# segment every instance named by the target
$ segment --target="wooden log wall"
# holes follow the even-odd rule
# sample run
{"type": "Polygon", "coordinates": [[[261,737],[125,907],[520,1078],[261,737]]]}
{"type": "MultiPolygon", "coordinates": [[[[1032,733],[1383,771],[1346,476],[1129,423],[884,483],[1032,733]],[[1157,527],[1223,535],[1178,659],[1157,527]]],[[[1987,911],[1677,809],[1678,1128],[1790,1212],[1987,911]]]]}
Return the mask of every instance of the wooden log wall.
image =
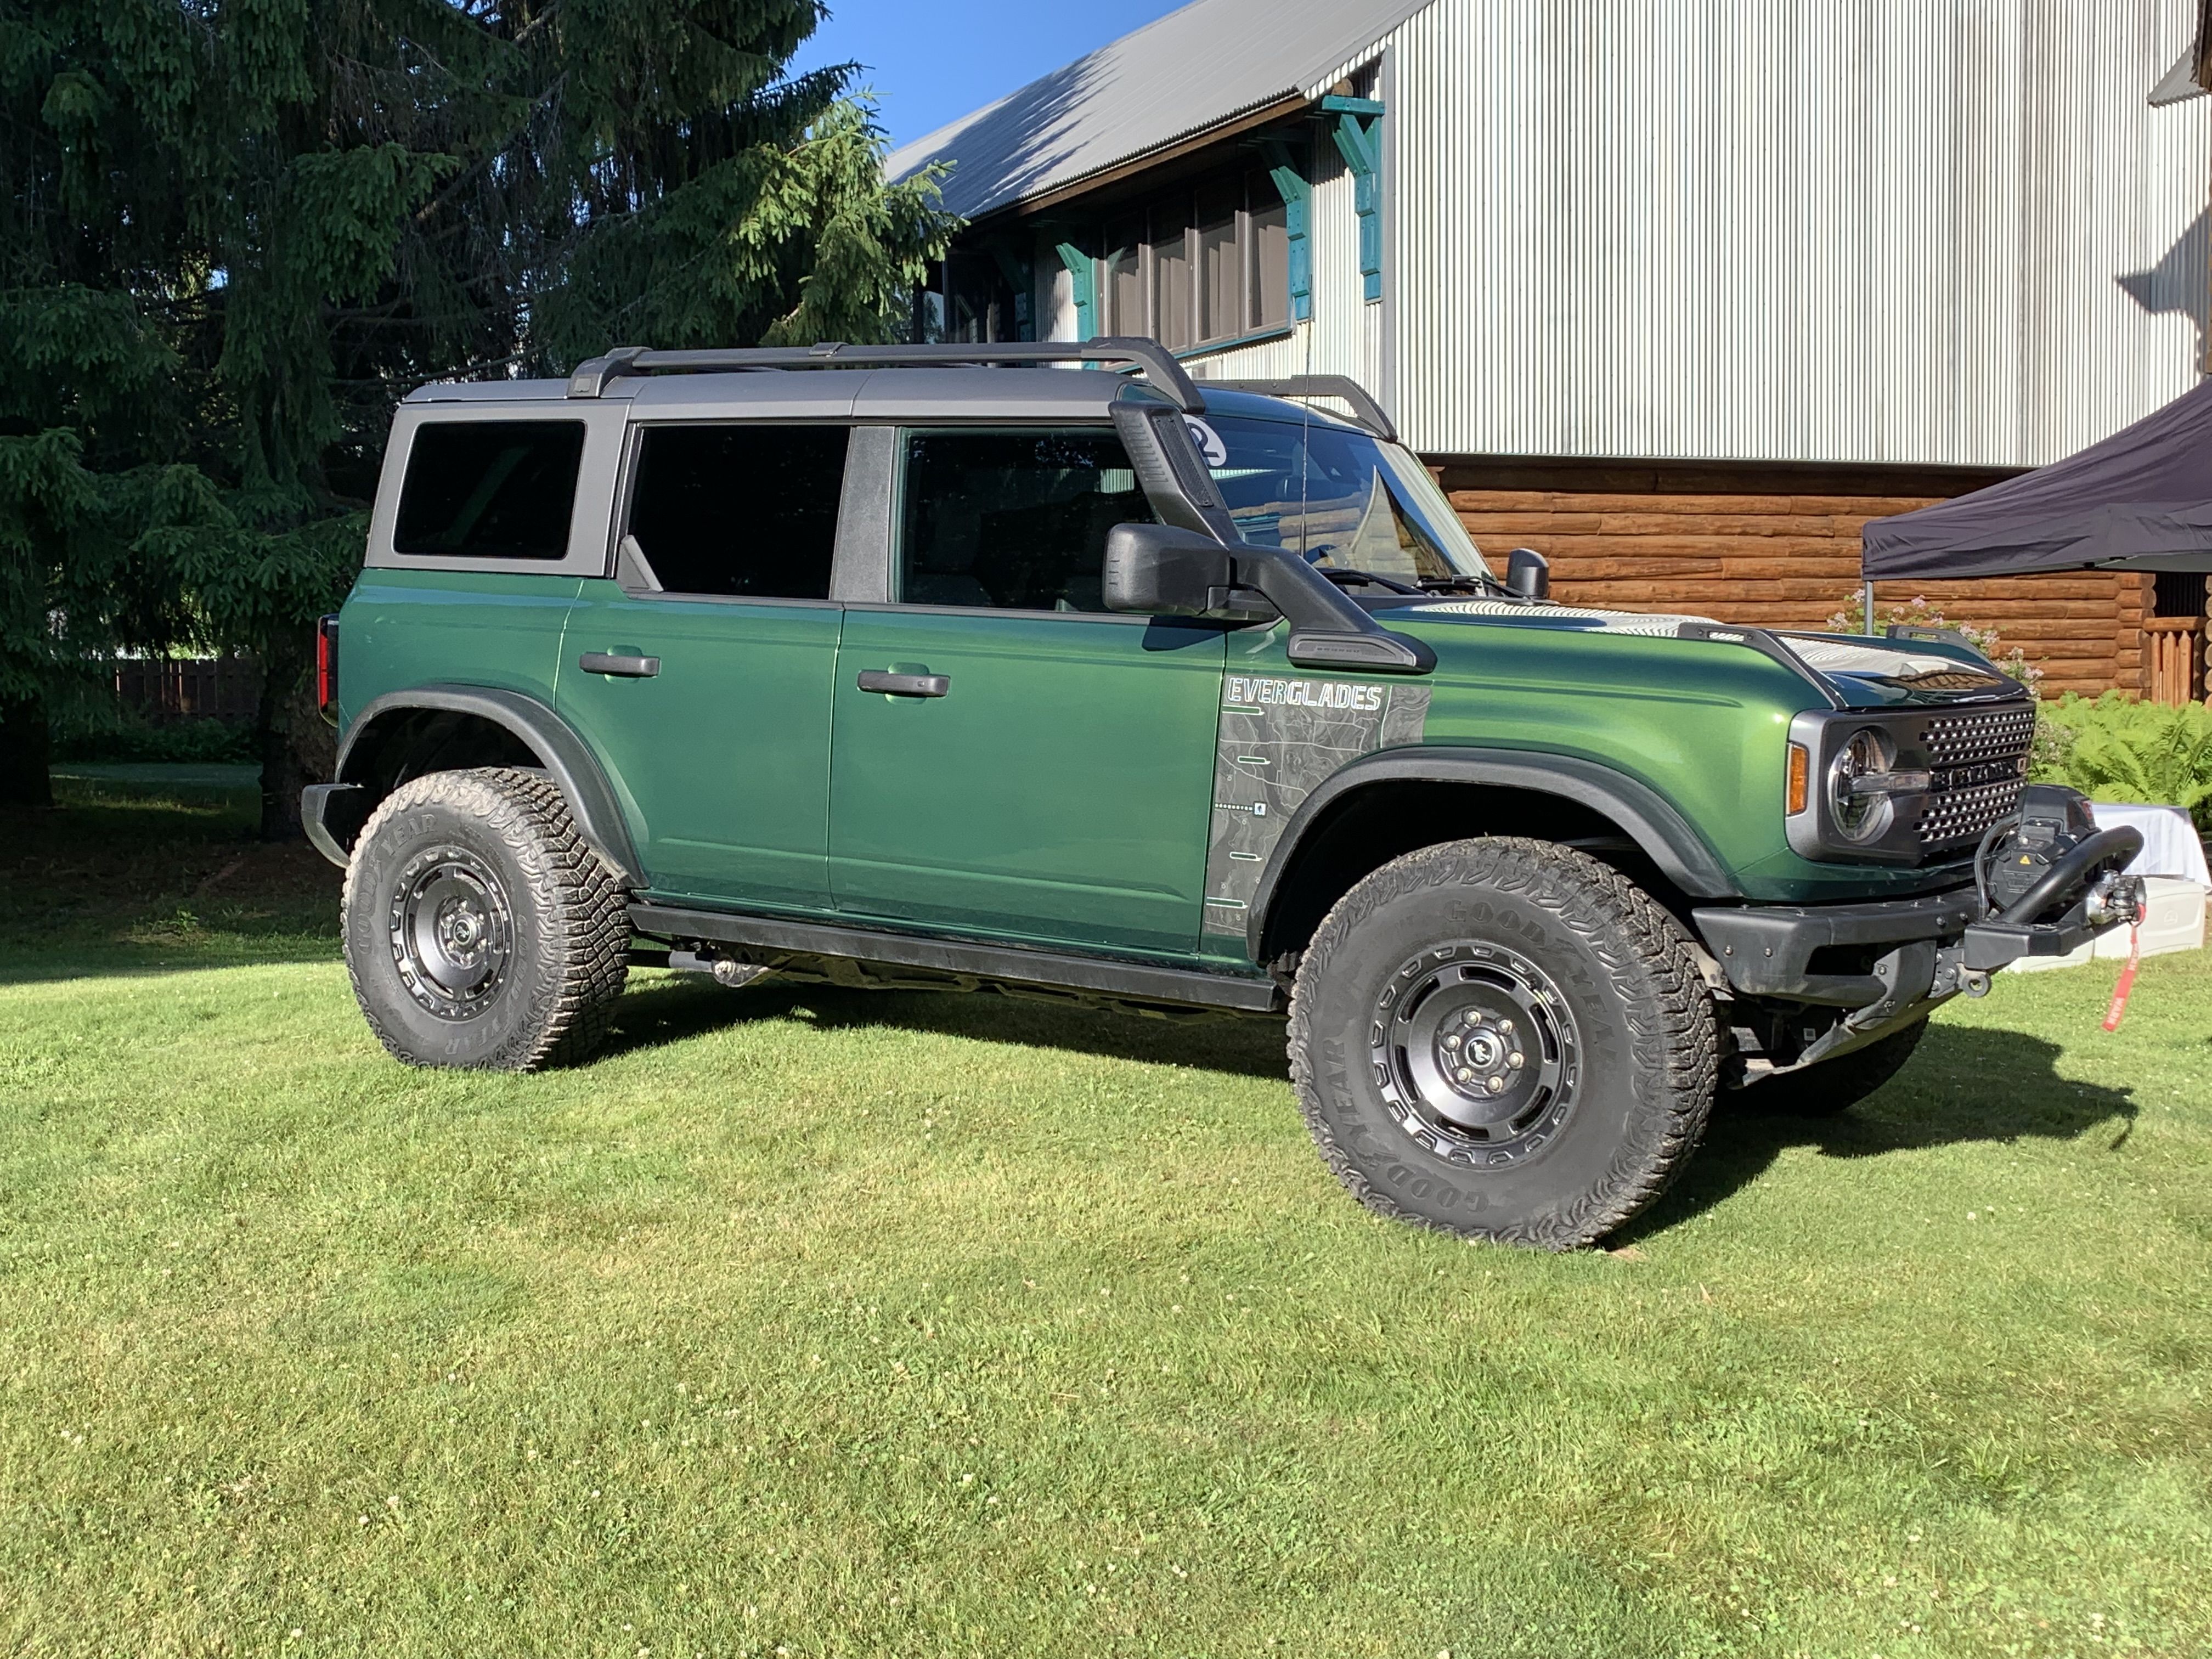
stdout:
{"type": "MultiPolygon", "coordinates": [[[[1511,547],[1531,546],[1551,560],[1554,597],[1567,604],[1643,611],[1679,611],[1750,625],[1818,629],[1849,599],[1856,616],[1861,528],[1869,519],[1911,510],[1998,481],[2008,473],[1954,470],[1565,462],[1432,457],[1438,477],[1468,531],[1499,568],[1511,547]]],[[[2003,650],[2017,645],[2045,672],[2044,694],[2145,690],[2143,621],[2150,603],[2148,578],[2135,574],[2077,573],[1947,582],[1884,581],[1876,586],[1880,609],[1923,596],[1950,620],[1998,630],[2003,650]]]]}

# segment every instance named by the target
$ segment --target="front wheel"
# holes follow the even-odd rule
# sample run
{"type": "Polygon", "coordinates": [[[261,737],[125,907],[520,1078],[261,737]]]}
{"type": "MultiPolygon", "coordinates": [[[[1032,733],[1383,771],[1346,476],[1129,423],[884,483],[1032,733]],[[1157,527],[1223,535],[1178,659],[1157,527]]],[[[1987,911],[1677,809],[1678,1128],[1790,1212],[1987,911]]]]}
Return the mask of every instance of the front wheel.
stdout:
{"type": "Polygon", "coordinates": [[[348,870],[343,902],[344,952],[358,1002],[371,1027],[393,1056],[415,1066],[526,1071],[585,1057],[602,1041],[626,977],[629,934],[624,895],[616,877],[577,833],[558,788],[542,775],[511,768],[429,773],[395,789],[364,826],[348,870]]]}
{"type": "Polygon", "coordinates": [[[1382,866],[1346,893],[1319,927],[1297,969],[1289,1028],[1292,1077],[1305,1117],[1327,1164],[1368,1208],[1461,1234],[1558,1249],[1591,1244],[1659,1196],[1698,1141],[1714,1097],[1719,1038],[1713,1000],[1680,924],[1617,871],[1576,850],[1520,838],[1484,838],[1429,847],[1382,866]]]}

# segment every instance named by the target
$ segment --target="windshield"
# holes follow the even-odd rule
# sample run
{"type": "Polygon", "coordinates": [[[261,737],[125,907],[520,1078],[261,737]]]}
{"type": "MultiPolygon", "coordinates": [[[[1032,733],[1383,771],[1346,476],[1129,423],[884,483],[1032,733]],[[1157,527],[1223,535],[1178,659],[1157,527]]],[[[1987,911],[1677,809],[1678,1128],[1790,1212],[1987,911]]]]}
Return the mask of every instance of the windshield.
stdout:
{"type": "Polygon", "coordinates": [[[1186,418],[1244,540],[1291,550],[1322,568],[1366,571],[1409,582],[1487,575],[1486,564],[1429,472],[1403,447],[1335,424],[1209,416],[1186,418]]]}

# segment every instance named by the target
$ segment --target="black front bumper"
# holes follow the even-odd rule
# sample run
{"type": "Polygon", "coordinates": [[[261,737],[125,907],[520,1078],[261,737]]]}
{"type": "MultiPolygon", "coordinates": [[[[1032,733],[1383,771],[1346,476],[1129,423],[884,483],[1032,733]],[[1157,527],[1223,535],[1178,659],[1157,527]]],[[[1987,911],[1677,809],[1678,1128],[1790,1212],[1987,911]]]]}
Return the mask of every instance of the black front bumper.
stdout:
{"type": "Polygon", "coordinates": [[[1820,906],[1707,907],[1692,909],[1692,919],[1734,993],[1742,998],[1846,1011],[1812,1036],[1798,1065],[1865,1046],[1918,1018],[1961,991],[1981,994],[1989,973],[2025,956],[2062,956],[2118,923],[2092,924],[2079,903],[2056,921],[2013,926],[1988,921],[1976,890],[1968,885],[1909,899],[1820,906]]]}
{"type": "Polygon", "coordinates": [[[1855,1008],[1878,1001],[1893,988],[1893,976],[1881,973],[1879,957],[1867,972],[1815,971],[1814,956],[1825,948],[1932,944],[1948,956],[1955,951],[1958,969],[1968,973],[1993,971],[2026,956],[2063,956],[2118,923],[2093,924],[2081,917],[2078,905],[2057,921],[2034,924],[2006,924],[1983,919],[1976,889],[1970,885],[1909,899],[1821,906],[1705,907],[1692,911],[1692,921],[1733,988],[1744,995],[1855,1008]]]}
{"type": "Polygon", "coordinates": [[[1732,987],[1741,994],[1845,1007],[1858,1007],[1878,1001],[1890,988],[1872,971],[1838,973],[1826,964],[1817,972],[1812,958],[1824,949],[1962,941],[1982,909],[1976,890],[1969,886],[1907,899],[1838,905],[1699,908],[1691,912],[1694,924],[1732,987]]]}

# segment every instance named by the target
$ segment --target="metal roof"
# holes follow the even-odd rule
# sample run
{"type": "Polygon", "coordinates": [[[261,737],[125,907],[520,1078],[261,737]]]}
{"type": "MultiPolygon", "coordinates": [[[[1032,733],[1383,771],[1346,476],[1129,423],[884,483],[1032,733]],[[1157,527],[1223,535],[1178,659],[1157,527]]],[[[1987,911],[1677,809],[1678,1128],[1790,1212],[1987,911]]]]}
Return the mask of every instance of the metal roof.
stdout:
{"type": "Polygon", "coordinates": [[[933,159],[955,163],[943,189],[945,207],[971,219],[1092,175],[1286,98],[1307,93],[1431,0],[1196,0],[894,152],[885,161],[888,177],[903,179],[933,159]]]}

